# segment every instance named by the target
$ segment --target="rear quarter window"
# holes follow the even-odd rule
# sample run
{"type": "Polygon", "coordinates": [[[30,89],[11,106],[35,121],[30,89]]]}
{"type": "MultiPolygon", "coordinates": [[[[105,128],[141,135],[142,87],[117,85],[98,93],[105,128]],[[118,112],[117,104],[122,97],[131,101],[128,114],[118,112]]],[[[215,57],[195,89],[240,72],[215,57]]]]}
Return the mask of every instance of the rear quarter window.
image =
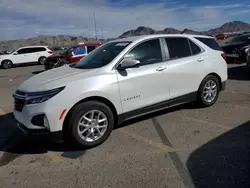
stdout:
{"type": "Polygon", "coordinates": [[[221,47],[219,45],[213,38],[209,38],[195,37],[195,38],[207,46],[214,50],[219,51],[223,51],[221,47]]]}

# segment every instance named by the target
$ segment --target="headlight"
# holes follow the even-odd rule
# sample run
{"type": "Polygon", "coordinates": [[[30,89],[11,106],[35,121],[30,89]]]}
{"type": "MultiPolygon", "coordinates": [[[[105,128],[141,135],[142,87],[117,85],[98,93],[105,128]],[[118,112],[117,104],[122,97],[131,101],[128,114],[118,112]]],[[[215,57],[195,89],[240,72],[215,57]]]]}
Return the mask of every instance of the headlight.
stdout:
{"type": "Polygon", "coordinates": [[[51,90],[39,92],[35,92],[27,93],[26,102],[27,100],[26,104],[35,104],[44,102],[48,100],[56,95],[60,92],[65,88],[65,87],[66,86],[62,87],[51,90]]]}

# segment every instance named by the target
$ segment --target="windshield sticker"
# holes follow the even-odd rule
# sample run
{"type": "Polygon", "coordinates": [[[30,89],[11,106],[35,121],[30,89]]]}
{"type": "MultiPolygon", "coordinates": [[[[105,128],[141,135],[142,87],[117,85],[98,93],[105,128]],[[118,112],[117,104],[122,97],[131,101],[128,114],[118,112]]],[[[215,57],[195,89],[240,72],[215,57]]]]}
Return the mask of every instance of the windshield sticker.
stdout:
{"type": "Polygon", "coordinates": [[[130,43],[118,43],[114,46],[126,46],[130,43]]]}

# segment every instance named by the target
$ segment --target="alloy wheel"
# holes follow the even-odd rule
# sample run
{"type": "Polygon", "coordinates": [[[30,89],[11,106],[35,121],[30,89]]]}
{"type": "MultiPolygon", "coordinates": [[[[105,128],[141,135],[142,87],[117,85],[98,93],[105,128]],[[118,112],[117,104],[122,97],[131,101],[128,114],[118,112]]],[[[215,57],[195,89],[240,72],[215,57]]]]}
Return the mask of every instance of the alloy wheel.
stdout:
{"type": "Polygon", "coordinates": [[[11,61],[6,61],[3,63],[3,67],[6,69],[11,68],[11,61]]]}
{"type": "Polygon", "coordinates": [[[216,82],[212,80],[209,80],[205,85],[203,91],[203,97],[205,101],[209,103],[214,102],[212,101],[216,98],[217,94],[218,91],[216,90],[218,89],[217,86],[216,82]]]}
{"type": "Polygon", "coordinates": [[[102,111],[98,110],[91,110],[86,113],[81,117],[79,122],[78,123],[78,133],[81,138],[82,139],[87,142],[94,142],[100,139],[105,133],[107,129],[108,125],[108,119],[107,117],[102,111]]]}

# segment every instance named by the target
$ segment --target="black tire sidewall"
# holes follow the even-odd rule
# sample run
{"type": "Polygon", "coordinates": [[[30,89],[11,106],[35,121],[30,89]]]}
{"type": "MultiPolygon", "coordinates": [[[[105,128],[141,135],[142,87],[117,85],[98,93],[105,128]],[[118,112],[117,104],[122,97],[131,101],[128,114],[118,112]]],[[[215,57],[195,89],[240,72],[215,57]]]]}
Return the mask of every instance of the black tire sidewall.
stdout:
{"type": "Polygon", "coordinates": [[[89,101],[76,105],[78,106],[75,106],[72,112],[72,115],[69,122],[69,128],[71,140],[78,146],[82,148],[86,149],[90,148],[95,147],[101,144],[108,139],[113,129],[114,125],[114,116],[112,112],[109,108],[108,106],[103,103],[96,101],[89,101]],[[105,133],[99,140],[92,142],[87,142],[81,139],[81,138],[78,134],[77,127],[78,129],[78,123],[80,119],[86,112],[90,111],[92,110],[99,110],[103,112],[107,117],[108,121],[108,125],[107,129],[105,133]]]}
{"type": "Polygon", "coordinates": [[[199,89],[199,103],[203,106],[207,107],[213,105],[217,100],[219,96],[220,89],[220,85],[218,80],[215,76],[211,75],[210,75],[206,77],[202,82],[199,89]],[[212,102],[208,102],[204,99],[203,92],[205,86],[208,81],[210,81],[210,80],[214,81],[216,83],[217,87],[217,92],[216,96],[212,102]]]}
{"type": "Polygon", "coordinates": [[[42,56],[43,57],[39,57],[38,62],[40,65],[44,65],[44,63],[41,63],[41,60],[44,59],[45,61],[46,57],[42,56]]]}
{"type": "Polygon", "coordinates": [[[7,69],[11,68],[12,66],[12,62],[10,61],[10,66],[9,67],[5,67],[4,64],[6,64],[9,60],[4,60],[3,62],[2,60],[1,66],[2,64],[2,68],[7,69]]]}

